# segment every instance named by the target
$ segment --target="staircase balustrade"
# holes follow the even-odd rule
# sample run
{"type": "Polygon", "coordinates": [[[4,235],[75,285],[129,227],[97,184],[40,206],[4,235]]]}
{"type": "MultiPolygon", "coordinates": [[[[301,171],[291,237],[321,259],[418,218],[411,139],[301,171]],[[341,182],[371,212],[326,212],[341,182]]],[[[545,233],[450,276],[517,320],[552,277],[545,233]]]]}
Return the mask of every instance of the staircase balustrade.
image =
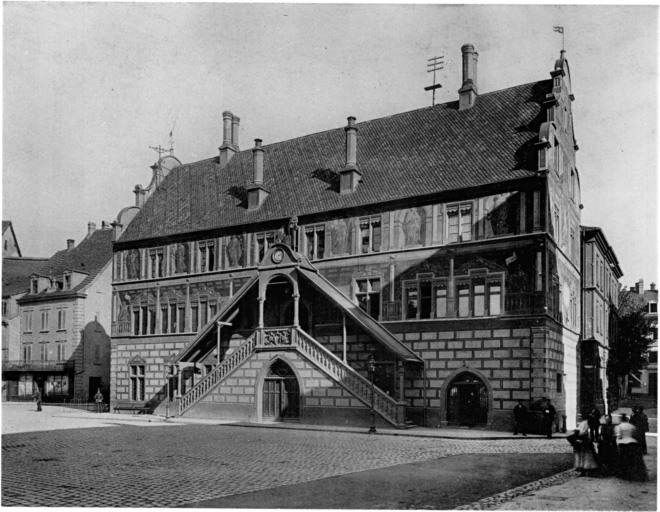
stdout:
{"type": "Polygon", "coordinates": [[[200,400],[240,364],[241,364],[255,351],[257,332],[255,332],[242,344],[199,382],[184,395],[181,398],[179,404],[179,415],[183,415],[187,410],[200,400]]]}

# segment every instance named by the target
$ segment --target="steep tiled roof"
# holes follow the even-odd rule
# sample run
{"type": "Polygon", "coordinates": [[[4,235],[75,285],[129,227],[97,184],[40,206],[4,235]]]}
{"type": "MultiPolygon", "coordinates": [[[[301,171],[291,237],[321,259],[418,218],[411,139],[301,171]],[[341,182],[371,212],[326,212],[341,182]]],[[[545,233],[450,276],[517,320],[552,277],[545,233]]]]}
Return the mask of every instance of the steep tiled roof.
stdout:
{"type": "Polygon", "coordinates": [[[7,257],[2,259],[2,297],[6,298],[29,290],[30,280],[30,276],[38,270],[48,259],[46,258],[31,258],[7,257]]]}
{"type": "Polygon", "coordinates": [[[112,250],[113,238],[111,229],[93,231],[91,236],[86,237],[79,245],[70,250],[63,250],[58,252],[38,269],[35,273],[45,276],[54,276],[58,281],[62,279],[65,269],[89,274],[83,281],[71,290],[52,292],[43,292],[39,294],[29,294],[23,298],[26,299],[47,296],[52,298],[74,294],[82,290],[89,285],[112,258],[112,250]]]}
{"type": "Polygon", "coordinates": [[[253,178],[252,149],[237,153],[223,169],[217,167],[217,158],[184,165],[173,170],[123,233],[120,242],[219,228],[361,206],[528,177],[537,169],[537,153],[534,147],[541,122],[541,103],[552,86],[550,79],[481,95],[472,109],[458,111],[458,102],[451,102],[358,124],[357,165],[363,174],[362,182],[354,193],[343,195],[338,194],[339,171],[345,166],[345,132],[343,127],[264,146],[264,185],[271,193],[258,210],[248,212],[245,187],[253,178]]]}

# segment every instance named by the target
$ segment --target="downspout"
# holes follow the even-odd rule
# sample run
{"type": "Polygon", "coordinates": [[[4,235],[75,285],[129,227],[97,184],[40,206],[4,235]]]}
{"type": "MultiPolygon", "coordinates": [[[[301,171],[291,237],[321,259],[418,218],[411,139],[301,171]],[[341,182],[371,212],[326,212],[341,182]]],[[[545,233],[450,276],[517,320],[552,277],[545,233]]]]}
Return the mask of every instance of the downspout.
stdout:
{"type": "Polygon", "coordinates": [[[427,374],[426,367],[428,361],[424,360],[423,377],[423,427],[427,428],[427,374]]]}

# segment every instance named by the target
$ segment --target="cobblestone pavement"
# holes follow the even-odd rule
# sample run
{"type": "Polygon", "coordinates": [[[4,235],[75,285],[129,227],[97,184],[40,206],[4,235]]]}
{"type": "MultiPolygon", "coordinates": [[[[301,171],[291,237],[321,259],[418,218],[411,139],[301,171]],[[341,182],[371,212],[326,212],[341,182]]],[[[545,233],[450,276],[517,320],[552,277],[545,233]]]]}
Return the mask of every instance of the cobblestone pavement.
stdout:
{"type": "Polygon", "coordinates": [[[348,433],[283,430],[202,425],[153,426],[149,428],[121,425],[115,428],[68,430],[2,435],[2,506],[36,506],[169,507],[340,475],[461,454],[534,453],[567,453],[571,447],[563,439],[461,440],[382,436],[348,433]]]}

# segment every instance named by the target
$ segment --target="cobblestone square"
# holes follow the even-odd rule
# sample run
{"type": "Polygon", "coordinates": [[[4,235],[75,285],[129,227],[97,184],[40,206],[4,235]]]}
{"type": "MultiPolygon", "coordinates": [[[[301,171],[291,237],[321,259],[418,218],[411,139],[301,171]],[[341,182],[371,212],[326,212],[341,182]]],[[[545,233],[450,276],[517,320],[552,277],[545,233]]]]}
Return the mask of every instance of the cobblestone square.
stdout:
{"type": "Polygon", "coordinates": [[[222,497],[353,473],[463,454],[538,453],[568,453],[571,447],[561,439],[466,440],[415,438],[405,436],[369,436],[365,434],[253,428],[224,425],[187,425],[143,426],[122,424],[115,427],[21,433],[2,436],[2,506],[115,507],[173,507],[222,497]]]}

